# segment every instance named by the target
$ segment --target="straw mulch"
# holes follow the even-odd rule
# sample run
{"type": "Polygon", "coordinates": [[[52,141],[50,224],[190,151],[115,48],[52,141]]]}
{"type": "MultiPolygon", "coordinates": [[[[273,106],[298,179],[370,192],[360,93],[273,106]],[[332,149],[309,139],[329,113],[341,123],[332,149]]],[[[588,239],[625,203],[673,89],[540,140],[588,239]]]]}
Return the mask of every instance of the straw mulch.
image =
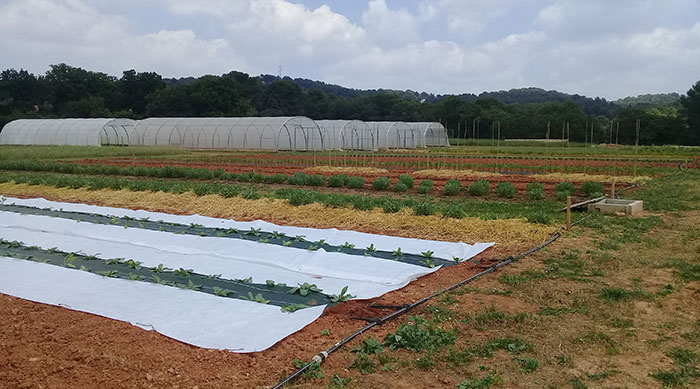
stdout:
{"type": "Polygon", "coordinates": [[[313,173],[338,174],[381,174],[389,172],[387,169],[368,167],[344,167],[322,166],[317,166],[305,169],[306,172],[313,173]]]}
{"type": "Polygon", "coordinates": [[[522,247],[535,245],[545,240],[555,231],[556,227],[532,224],[523,219],[483,220],[475,218],[447,219],[440,216],[414,216],[409,208],[394,214],[387,214],[378,209],[363,211],[348,208],[332,209],[316,203],[302,206],[292,206],[283,200],[271,199],[248,200],[240,198],[227,199],[217,195],[197,196],[190,192],[179,194],[159,192],[134,192],[127,190],[114,191],[109,189],[95,191],[9,183],[2,183],[0,187],[0,194],[19,197],[41,197],[51,200],[155,211],[177,214],[195,214],[239,220],[252,220],[261,219],[278,224],[320,228],[335,228],[414,238],[472,243],[477,242],[495,242],[500,245],[522,247]]]}

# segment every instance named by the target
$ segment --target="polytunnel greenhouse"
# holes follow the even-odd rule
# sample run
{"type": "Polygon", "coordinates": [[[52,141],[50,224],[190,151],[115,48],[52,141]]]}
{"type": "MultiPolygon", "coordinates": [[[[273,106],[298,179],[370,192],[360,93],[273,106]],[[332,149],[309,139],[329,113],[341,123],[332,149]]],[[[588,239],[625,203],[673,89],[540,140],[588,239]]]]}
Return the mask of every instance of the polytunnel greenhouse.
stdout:
{"type": "Polygon", "coordinates": [[[131,137],[131,145],[138,146],[171,146],[201,148],[217,148],[271,150],[323,150],[329,147],[329,141],[326,135],[313,120],[305,117],[248,117],[244,118],[214,117],[212,118],[150,118],[139,121],[134,127],[131,137]]]}
{"type": "Polygon", "coordinates": [[[441,123],[437,122],[415,122],[413,123],[407,123],[412,127],[416,129],[420,138],[420,143],[419,147],[445,147],[449,146],[448,136],[447,131],[441,123]]]}
{"type": "Polygon", "coordinates": [[[5,125],[0,133],[0,145],[61,145],[84,146],[119,145],[128,145],[131,131],[136,122],[129,119],[118,119],[103,118],[99,119],[23,119],[13,121],[5,125]]]}
{"type": "Polygon", "coordinates": [[[367,125],[375,132],[377,139],[377,148],[404,148],[411,149],[420,147],[420,138],[416,129],[403,122],[368,122],[367,125]]]}
{"type": "Polygon", "coordinates": [[[328,136],[329,142],[329,148],[335,149],[354,150],[376,150],[377,148],[375,131],[364,122],[356,120],[318,120],[316,122],[321,130],[328,136]]]}

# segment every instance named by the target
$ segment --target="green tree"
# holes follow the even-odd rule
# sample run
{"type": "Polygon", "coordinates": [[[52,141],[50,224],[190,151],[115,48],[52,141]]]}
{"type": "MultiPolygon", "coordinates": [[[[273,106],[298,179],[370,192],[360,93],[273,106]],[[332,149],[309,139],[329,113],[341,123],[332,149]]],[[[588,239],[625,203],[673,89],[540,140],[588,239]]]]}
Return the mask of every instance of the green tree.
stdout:
{"type": "Polygon", "coordinates": [[[688,131],[686,144],[700,144],[700,80],[693,85],[693,87],[687,92],[686,96],[682,96],[680,101],[682,108],[682,114],[686,120],[688,131]]]}

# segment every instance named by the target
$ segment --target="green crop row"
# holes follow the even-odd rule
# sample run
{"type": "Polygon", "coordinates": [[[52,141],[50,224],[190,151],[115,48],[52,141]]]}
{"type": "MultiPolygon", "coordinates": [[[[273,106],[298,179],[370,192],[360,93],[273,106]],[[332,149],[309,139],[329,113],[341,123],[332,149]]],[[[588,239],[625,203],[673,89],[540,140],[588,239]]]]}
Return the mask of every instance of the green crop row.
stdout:
{"type": "Polygon", "coordinates": [[[11,182],[58,187],[81,188],[92,190],[105,189],[177,193],[192,192],[199,196],[215,194],[228,198],[237,197],[248,199],[257,199],[263,197],[285,199],[292,205],[319,203],[335,208],[351,206],[355,209],[364,210],[379,208],[388,213],[394,213],[406,208],[412,208],[417,215],[429,213],[425,209],[432,209],[446,217],[458,218],[469,216],[484,219],[525,218],[547,222],[557,218],[559,205],[548,201],[541,201],[525,203],[512,203],[466,199],[459,201],[450,201],[444,200],[435,202],[409,197],[369,196],[361,195],[326,193],[294,188],[282,188],[272,192],[262,192],[253,185],[212,182],[131,179],[114,177],[96,177],[48,173],[22,173],[0,172],[0,182],[11,182]],[[423,203],[431,203],[435,206],[422,205],[422,209],[416,210],[423,203]],[[546,214],[545,218],[536,216],[546,214]]]}

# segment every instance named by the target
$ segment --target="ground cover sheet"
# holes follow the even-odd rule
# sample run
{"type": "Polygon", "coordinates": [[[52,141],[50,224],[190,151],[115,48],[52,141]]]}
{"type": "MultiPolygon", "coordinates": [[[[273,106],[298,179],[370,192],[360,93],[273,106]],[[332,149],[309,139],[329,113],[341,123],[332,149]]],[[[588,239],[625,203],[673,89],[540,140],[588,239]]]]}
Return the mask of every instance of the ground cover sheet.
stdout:
{"type": "MultiPolygon", "coordinates": [[[[304,283],[315,284],[326,294],[338,294],[344,286],[357,298],[371,298],[402,287],[414,279],[437,269],[373,257],[326,251],[322,248],[314,251],[250,241],[212,236],[186,235],[109,225],[103,225],[47,216],[27,215],[14,212],[0,212],[0,238],[9,241],[20,241],[29,246],[93,255],[99,259],[126,258],[141,262],[144,267],[166,266],[173,269],[184,268],[202,274],[215,274],[224,279],[244,279],[263,284],[270,280],[293,287],[304,283]]],[[[159,284],[107,277],[85,271],[9,257],[0,257],[0,293],[95,314],[132,323],[195,346],[245,352],[261,351],[318,318],[325,306],[313,306],[292,312],[282,312],[279,307],[159,284]]],[[[436,257],[469,259],[489,247],[489,243],[472,245],[392,237],[348,231],[279,226],[262,221],[241,222],[198,216],[186,216],[48,201],[43,199],[7,199],[3,203],[163,221],[220,228],[259,229],[284,232],[291,236],[304,235],[307,240],[323,240],[339,245],[349,242],[359,247],[375,246],[379,249],[394,250],[400,246],[403,252],[417,254],[430,249],[436,257]]]]}

